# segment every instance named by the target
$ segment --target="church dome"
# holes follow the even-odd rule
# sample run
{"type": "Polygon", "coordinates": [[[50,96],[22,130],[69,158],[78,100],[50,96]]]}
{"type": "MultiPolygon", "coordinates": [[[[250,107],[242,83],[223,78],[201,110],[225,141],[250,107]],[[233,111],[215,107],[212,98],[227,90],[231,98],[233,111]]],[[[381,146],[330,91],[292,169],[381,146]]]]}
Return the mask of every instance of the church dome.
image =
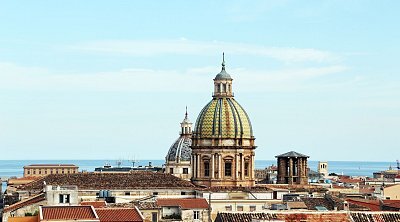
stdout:
{"type": "Polygon", "coordinates": [[[224,68],[222,71],[221,69],[221,72],[216,75],[215,79],[217,80],[221,80],[225,79],[229,80],[232,79],[230,75],[231,74],[228,74],[225,70],[224,68]]]}
{"type": "Polygon", "coordinates": [[[190,161],[191,157],[192,150],[191,150],[190,146],[192,142],[191,137],[190,135],[182,135],[174,142],[170,148],[166,158],[168,162],[169,161],[190,161]]]}
{"type": "Polygon", "coordinates": [[[244,139],[254,139],[251,122],[247,114],[240,104],[235,99],[232,90],[232,82],[233,80],[230,75],[226,72],[224,54],[223,55],[222,69],[216,76],[214,79],[214,89],[213,98],[201,111],[197,119],[194,130],[194,137],[199,138],[212,138],[235,139],[243,138],[244,139]]]}
{"type": "Polygon", "coordinates": [[[184,120],[179,124],[181,124],[181,128],[180,137],[174,142],[170,148],[166,157],[166,161],[175,161],[173,162],[189,161],[191,160],[191,156],[192,150],[190,147],[192,143],[191,137],[192,135],[192,124],[188,118],[187,107],[184,120]]]}
{"type": "Polygon", "coordinates": [[[250,120],[247,114],[240,104],[233,98],[225,97],[220,98],[214,98],[203,108],[198,117],[195,125],[194,132],[195,136],[202,138],[211,138],[215,137],[228,138],[246,138],[250,139],[253,138],[253,134],[252,127],[250,120]]]}

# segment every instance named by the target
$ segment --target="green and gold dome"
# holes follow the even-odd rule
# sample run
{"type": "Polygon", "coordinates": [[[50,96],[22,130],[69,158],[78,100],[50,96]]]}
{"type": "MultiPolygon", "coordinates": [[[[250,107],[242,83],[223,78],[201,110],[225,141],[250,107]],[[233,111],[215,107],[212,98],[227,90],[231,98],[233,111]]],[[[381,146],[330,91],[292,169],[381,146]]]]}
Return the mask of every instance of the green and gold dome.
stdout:
{"type": "Polygon", "coordinates": [[[251,122],[247,114],[241,105],[233,98],[234,96],[232,90],[232,79],[225,69],[225,62],[223,59],[222,65],[222,69],[220,73],[218,73],[214,79],[214,91],[213,98],[201,111],[197,119],[194,130],[194,136],[198,138],[224,138],[229,139],[240,138],[253,139],[253,134],[251,122]]]}
{"type": "Polygon", "coordinates": [[[217,137],[226,138],[247,138],[249,139],[253,137],[252,126],[249,118],[247,114],[240,104],[233,98],[227,97],[222,97],[220,98],[214,98],[203,108],[198,117],[196,122],[194,131],[197,136],[203,138],[217,137]]]}
{"type": "Polygon", "coordinates": [[[255,139],[253,135],[252,125],[248,115],[241,105],[234,99],[234,95],[232,91],[232,76],[225,71],[225,61],[223,55],[222,70],[214,77],[214,91],[212,100],[206,104],[198,116],[192,135],[192,142],[191,146],[192,150],[191,162],[192,166],[192,182],[198,185],[210,187],[252,187],[255,183],[254,165],[255,149],[255,139]]]}

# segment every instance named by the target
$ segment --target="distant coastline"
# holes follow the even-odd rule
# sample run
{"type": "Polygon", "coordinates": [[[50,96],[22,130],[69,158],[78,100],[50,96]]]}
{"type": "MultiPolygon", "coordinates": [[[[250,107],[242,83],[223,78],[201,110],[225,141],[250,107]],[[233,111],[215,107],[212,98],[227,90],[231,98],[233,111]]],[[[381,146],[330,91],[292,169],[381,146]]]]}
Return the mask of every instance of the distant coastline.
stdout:
{"type": "MultiPolygon", "coordinates": [[[[70,163],[79,166],[80,171],[84,170],[89,172],[94,171],[94,168],[102,166],[107,163],[117,167],[116,160],[0,160],[0,177],[9,177],[14,176],[21,177],[23,173],[23,166],[31,164],[44,163],[70,163]]],[[[373,172],[385,170],[392,166],[393,168],[396,166],[396,162],[384,162],[362,161],[328,161],[328,168],[330,173],[342,174],[352,176],[372,176],[373,172]]],[[[262,169],[273,164],[276,165],[276,160],[255,160],[256,169],[262,169]]],[[[164,160],[139,160],[134,164],[137,166],[142,165],[146,165],[150,162],[155,166],[160,166],[164,164],[164,160]]],[[[308,163],[309,168],[313,170],[317,170],[318,161],[309,160],[308,163]]],[[[122,161],[122,166],[132,166],[131,162],[126,160],[122,161]]]]}

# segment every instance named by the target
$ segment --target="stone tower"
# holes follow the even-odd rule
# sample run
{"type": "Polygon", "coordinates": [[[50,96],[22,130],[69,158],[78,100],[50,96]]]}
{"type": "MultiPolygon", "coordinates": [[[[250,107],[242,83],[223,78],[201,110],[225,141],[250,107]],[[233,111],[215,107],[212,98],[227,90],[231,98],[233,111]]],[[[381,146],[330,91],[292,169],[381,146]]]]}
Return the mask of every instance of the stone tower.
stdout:
{"type": "Polygon", "coordinates": [[[305,155],[292,151],[276,156],[277,160],[278,168],[277,183],[280,184],[308,184],[308,180],[307,159],[310,157],[305,155]]]}
{"type": "Polygon", "coordinates": [[[318,164],[318,173],[322,174],[324,177],[328,176],[329,172],[328,171],[328,162],[326,161],[319,161],[318,164]]]}
{"type": "Polygon", "coordinates": [[[214,92],[211,100],[201,111],[197,119],[193,133],[192,140],[192,164],[193,168],[192,175],[192,180],[196,185],[213,186],[254,186],[254,167],[255,145],[251,122],[247,114],[241,105],[234,99],[234,95],[232,89],[232,79],[225,69],[225,61],[223,57],[222,69],[214,79],[214,92]]]}

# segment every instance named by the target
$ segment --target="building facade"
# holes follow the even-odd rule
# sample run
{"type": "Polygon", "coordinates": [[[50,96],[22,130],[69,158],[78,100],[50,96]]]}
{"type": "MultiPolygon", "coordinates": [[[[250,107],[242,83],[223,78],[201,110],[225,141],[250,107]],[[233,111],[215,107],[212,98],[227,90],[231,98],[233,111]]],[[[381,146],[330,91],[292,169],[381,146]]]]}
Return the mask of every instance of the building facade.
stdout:
{"type": "Polygon", "coordinates": [[[170,148],[166,157],[166,166],[165,168],[166,172],[185,180],[190,180],[192,174],[191,163],[191,157],[192,151],[190,147],[192,143],[191,136],[192,138],[192,124],[188,117],[187,108],[186,110],[185,117],[181,124],[181,128],[180,137],[174,142],[170,148]]]}
{"type": "Polygon", "coordinates": [[[69,174],[78,173],[78,171],[79,167],[75,165],[71,164],[32,164],[30,165],[22,167],[24,168],[24,177],[40,177],[52,174],[69,174]]]}
{"type": "Polygon", "coordinates": [[[234,94],[232,90],[232,79],[225,69],[225,62],[223,58],[222,68],[221,72],[217,74],[214,80],[214,92],[211,100],[201,111],[197,119],[193,133],[192,140],[192,180],[196,185],[213,186],[254,186],[255,182],[254,169],[255,141],[250,120],[247,114],[240,104],[234,98],[234,94]]]}

